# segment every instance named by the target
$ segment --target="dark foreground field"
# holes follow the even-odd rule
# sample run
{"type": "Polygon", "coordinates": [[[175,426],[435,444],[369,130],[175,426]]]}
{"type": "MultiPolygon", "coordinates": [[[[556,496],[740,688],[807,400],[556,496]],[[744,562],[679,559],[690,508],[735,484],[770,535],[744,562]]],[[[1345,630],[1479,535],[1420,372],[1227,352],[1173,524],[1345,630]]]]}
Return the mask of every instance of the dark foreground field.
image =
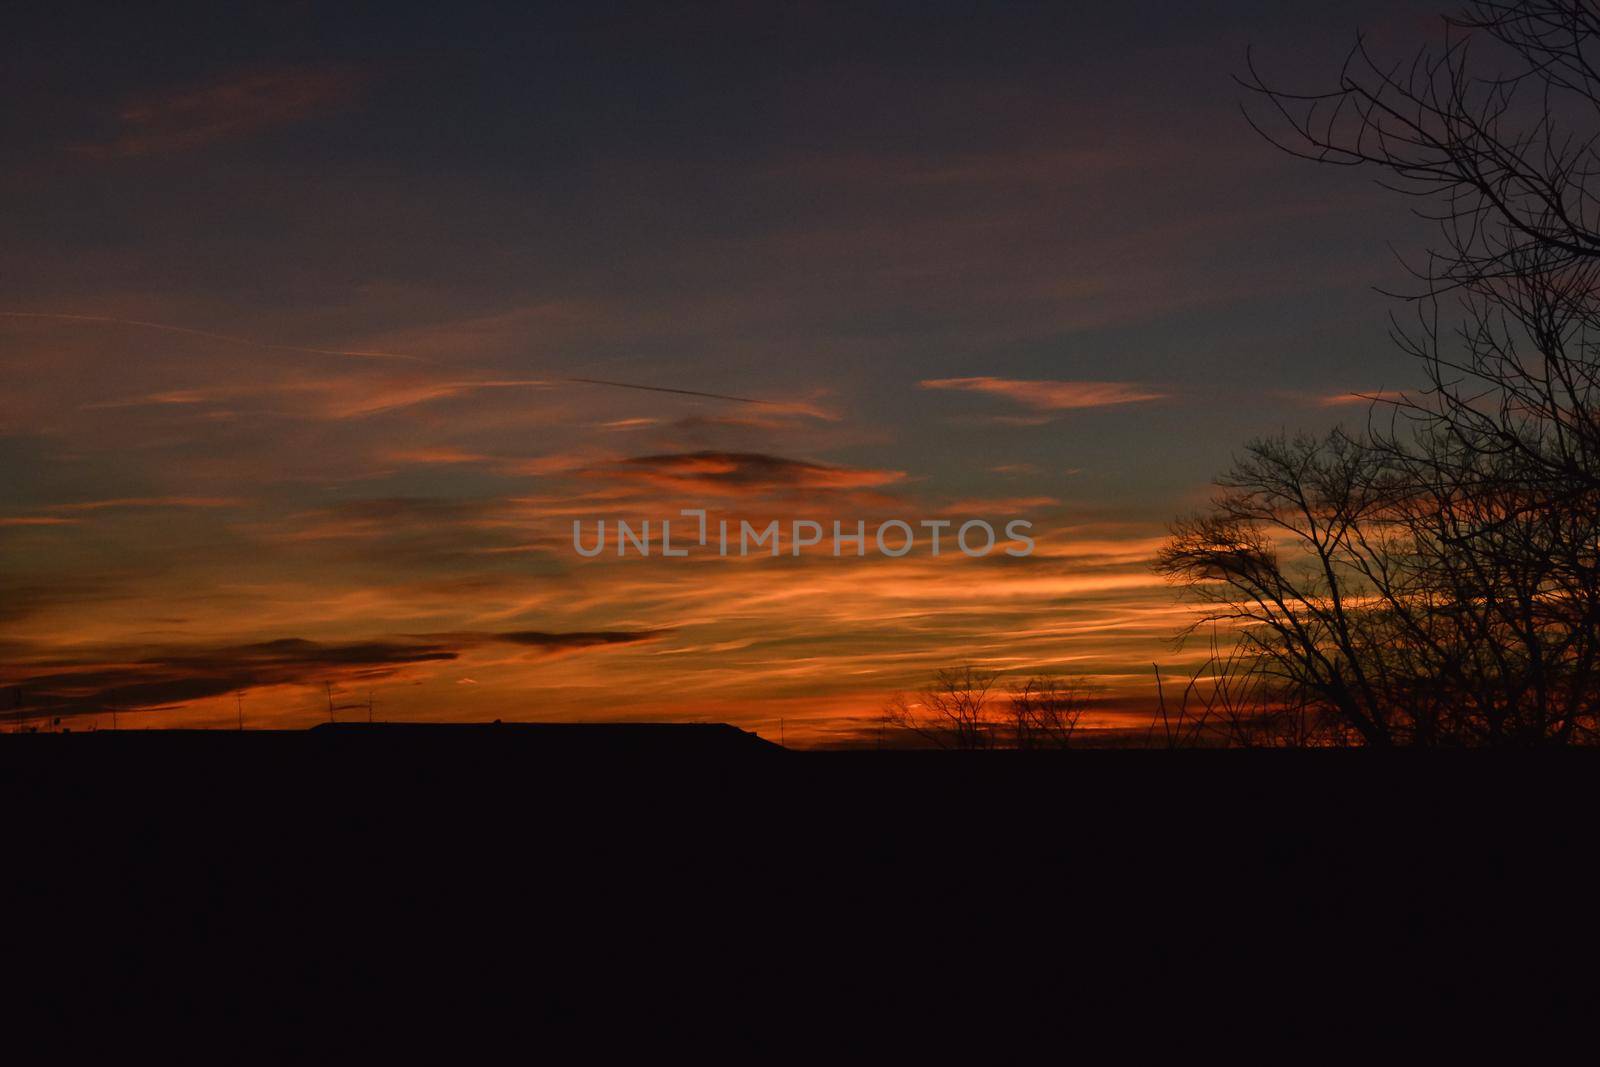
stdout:
{"type": "Polygon", "coordinates": [[[370,1055],[376,1046],[465,1048],[514,1033],[522,1059],[547,1046],[550,1025],[578,1036],[598,1063],[616,1046],[735,1050],[750,1063],[809,1047],[842,1023],[869,1024],[875,1037],[818,1052],[900,1058],[908,1041],[976,1042],[975,1062],[996,1062],[1012,1042],[1058,1044],[1124,1019],[1118,1039],[1135,1046],[1234,1032],[1290,1034],[1320,1044],[1351,1029],[1416,1032],[1465,1016],[1487,1024],[1588,1013],[1594,1004],[1587,951],[1597,903],[1588,868],[1600,798],[1600,764],[1587,753],[1382,755],[1358,752],[1087,752],[1045,756],[787,752],[725,727],[529,730],[513,728],[340,728],[298,733],[118,733],[0,736],[0,796],[7,864],[0,922],[8,1017],[44,1024],[64,1041],[89,1033],[206,1035],[284,1057],[370,1055]]]}

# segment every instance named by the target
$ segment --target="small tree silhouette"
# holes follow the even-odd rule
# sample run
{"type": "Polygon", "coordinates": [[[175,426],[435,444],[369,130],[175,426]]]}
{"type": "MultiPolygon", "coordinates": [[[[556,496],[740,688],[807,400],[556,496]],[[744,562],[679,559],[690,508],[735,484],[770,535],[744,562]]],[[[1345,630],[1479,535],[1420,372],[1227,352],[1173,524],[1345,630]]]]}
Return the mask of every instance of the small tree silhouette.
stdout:
{"type": "Polygon", "coordinates": [[[887,725],[910,732],[940,748],[971,751],[993,747],[999,721],[991,694],[999,674],[966,666],[940,669],[929,684],[912,696],[897,694],[884,706],[883,719],[887,725]]]}
{"type": "Polygon", "coordinates": [[[882,717],[885,726],[911,733],[934,747],[967,751],[996,748],[1039,749],[1069,747],[1088,704],[1089,687],[1082,679],[1042,674],[1012,684],[1003,696],[994,692],[1000,675],[968,665],[938,670],[929,684],[913,695],[897,694],[886,703],[882,717]]]}
{"type": "Polygon", "coordinates": [[[1010,690],[1009,712],[1013,747],[1022,750],[1049,748],[1064,749],[1070,747],[1075,732],[1088,704],[1088,689],[1082,679],[1050,675],[1039,675],[1011,685],[1010,690]]]}

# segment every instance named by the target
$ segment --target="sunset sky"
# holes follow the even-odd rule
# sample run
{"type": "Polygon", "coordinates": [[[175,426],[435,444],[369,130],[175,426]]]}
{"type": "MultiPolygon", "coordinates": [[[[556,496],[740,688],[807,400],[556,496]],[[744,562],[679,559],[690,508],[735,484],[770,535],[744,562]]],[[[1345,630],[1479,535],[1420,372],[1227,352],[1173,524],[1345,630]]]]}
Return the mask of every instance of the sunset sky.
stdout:
{"type": "Polygon", "coordinates": [[[0,242],[0,712],[82,726],[236,725],[299,726],[340,718],[423,719],[719,719],[799,744],[848,744],[869,736],[884,699],[949,664],[1084,674],[1098,687],[1097,725],[1147,721],[1156,660],[1178,672],[1195,656],[1170,644],[1186,615],[1150,564],[1168,521],[1206,500],[1209,479],[1250,436],[1365,417],[1357,394],[1415,385],[1415,372],[1386,340],[1388,301],[1371,287],[1402,278],[1391,247],[1426,234],[1368,175],[1300,163],[1271,150],[1239,115],[1245,48],[1290,84],[1326,87],[1359,27],[1381,48],[1402,53],[1432,35],[1438,3],[1136,3],[878,4],[528,5],[520,15],[459,5],[223,5],[155,16],[134,6],[31,8],[7,14],[0,242]],[[687,506],[726,518],[1032,520],[1038,549],[1028,558],[790,556],[581,559],[571,548],[571,521],[670,519],[687,506]]]}

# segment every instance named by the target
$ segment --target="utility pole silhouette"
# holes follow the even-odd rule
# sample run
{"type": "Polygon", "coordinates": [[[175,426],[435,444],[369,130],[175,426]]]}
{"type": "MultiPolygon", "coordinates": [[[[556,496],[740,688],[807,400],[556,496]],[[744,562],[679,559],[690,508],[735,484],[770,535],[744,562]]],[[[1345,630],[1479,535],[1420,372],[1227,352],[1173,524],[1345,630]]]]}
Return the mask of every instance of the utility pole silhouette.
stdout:
{"type": "Polygon", "coordinates": [[[374,703],[372,691],[369,688],[368,698],[366,704],[368,714],[366,723],[371,724],[373,721],[373,707],[374,703]]]}
{"type": "Polygon", "coordinates": [[[335,711],[331,693],[331,682],[325,681],[325,689],[327,696],[329,723],[335,722],[335,711]]]}
{"type": "Polygon", "coordinates": [[[242,706],[242,692],[236,690],[236,702],[238,717],[238,730],[243,731],[244,725],[242,706]]]}

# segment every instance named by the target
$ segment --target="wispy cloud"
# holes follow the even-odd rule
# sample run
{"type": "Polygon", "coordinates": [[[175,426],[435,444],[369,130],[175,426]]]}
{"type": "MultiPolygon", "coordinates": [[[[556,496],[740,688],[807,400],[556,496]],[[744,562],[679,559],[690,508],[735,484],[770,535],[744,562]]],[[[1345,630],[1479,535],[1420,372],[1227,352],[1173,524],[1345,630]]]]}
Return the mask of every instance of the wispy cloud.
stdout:
{"type": "Polygon", "coordinates": [[[1393,402],[1403,399],[1404,394],[1385,390],[1376,390],[1369,392],[1354,392],[1336,393],[1318,396],[1314,398],[1315,405],[1323,407],[1331,407],[1361,405],[1366,406],[1374,403],[1393,402]]]}
{"type": "Polygon", "coordinates": [[[386,453],[384,458],[392,462],[425,466],[438,465],[471,464],[483,464],[496,462],[494,457],[447,446],[435,446],[394,450],[386,453]]]}
{"type": "Polygon", "coordinates": [[[349,70],[321,70],[296,67],[238,73],[209,84],[188,86],[127,101],[117,112],[118,133],[104,141],[77,146],[78,153],[103,160],[187,151],[207,143],[297,122],[343,103],[352,96],[361,79],[349,70]]]}
{"type": "Polygon", "coordinates": [[[321,348],[265,341],[186,326],[106,315],[37,311],[0,310],[0,319],[37,320],[119,327],[159,332],[271,351],[295,352],[313,355],[331,355],[367,359],[379,359],[409,362],[428,362],[421,357],[398,353],[360,349],[321,348]]]}
{"type": "Polygon", "coordinates": [[[759,453],[701,451],[697,452],[632,457],[593,473],[604,476],[640,482],[663,488],[740,494],[772,491],[877,488],[903,480],[906,472],[825,465],[759,453]]]}
{"type": "Polygon", "coordinates": [[[128,497],[94,500],[39,506],[40,510],[51,514],[0,517],[0,527],[39,527],[76,525],[84,521],[76,515],[86,513],[113,510],[196,509],[217,509],[241,506],[246,502],[237,498],[217,497],[162,496],[158,497],[128,497]]]}
{"type": "Polygon", "coordinates": [[[1061,500],[1048,496],[1011,496],[1007,497],[992,497],[968,498],[954,501],[940,510],[945,514],[986,515],[991,516],[1033,511],[1061,506],[1061,500]]]}
{"type": "Polygon", "coordinates": [[[216,497],[163,496],[159,497],[136,497],[105,499],[55,505],[51,505],[49,510],[71,512],[96,511],[110,509],[194,508],[199,509],[224,508],[239,506],[243,501],[236,498],[216,497]]]}
{"type": "Polygon", "coordinates": [[[1167,395],[1137,383],[1115,382],[1012,379],[991,377],[924,379],[919,384],[923,389],[966,391],[996,396],[1038,411],[1058,411],[1112,406],[1163,399],[1167,395]]]}
{"type": "Polygon", "coordinates": [[[280,413],[320,419],[357,419],[444,400],[453,399],[488,390],[549,388],[551,382],[541,379],[473,379],[368,374],[318,378],[305,377],[276,382],[168,391],[124,399],[83,404],[84,410],[111,410],[129,408],[217,404],[272,395],[285,400],[280,413]]]}
{"type": "Polygon", "coordinates": [[[541,631],[463,632],[340,643],[287,638],[249,644],[178,647],[130,653],[126,649],[103,648],[96,654],[51,659],[0,671],[0,680],[12,690],[10,707],[59,715],[91,714],[112,710],[170,709],[208,698],[270,686],[370,682],[393,678],[410,667],[458,660],[467,649],[491,645],[516,646],[546,656],[608,646],[632,644],[655,639],[661,630],[624,631],[546,632],[541,631]]]}

